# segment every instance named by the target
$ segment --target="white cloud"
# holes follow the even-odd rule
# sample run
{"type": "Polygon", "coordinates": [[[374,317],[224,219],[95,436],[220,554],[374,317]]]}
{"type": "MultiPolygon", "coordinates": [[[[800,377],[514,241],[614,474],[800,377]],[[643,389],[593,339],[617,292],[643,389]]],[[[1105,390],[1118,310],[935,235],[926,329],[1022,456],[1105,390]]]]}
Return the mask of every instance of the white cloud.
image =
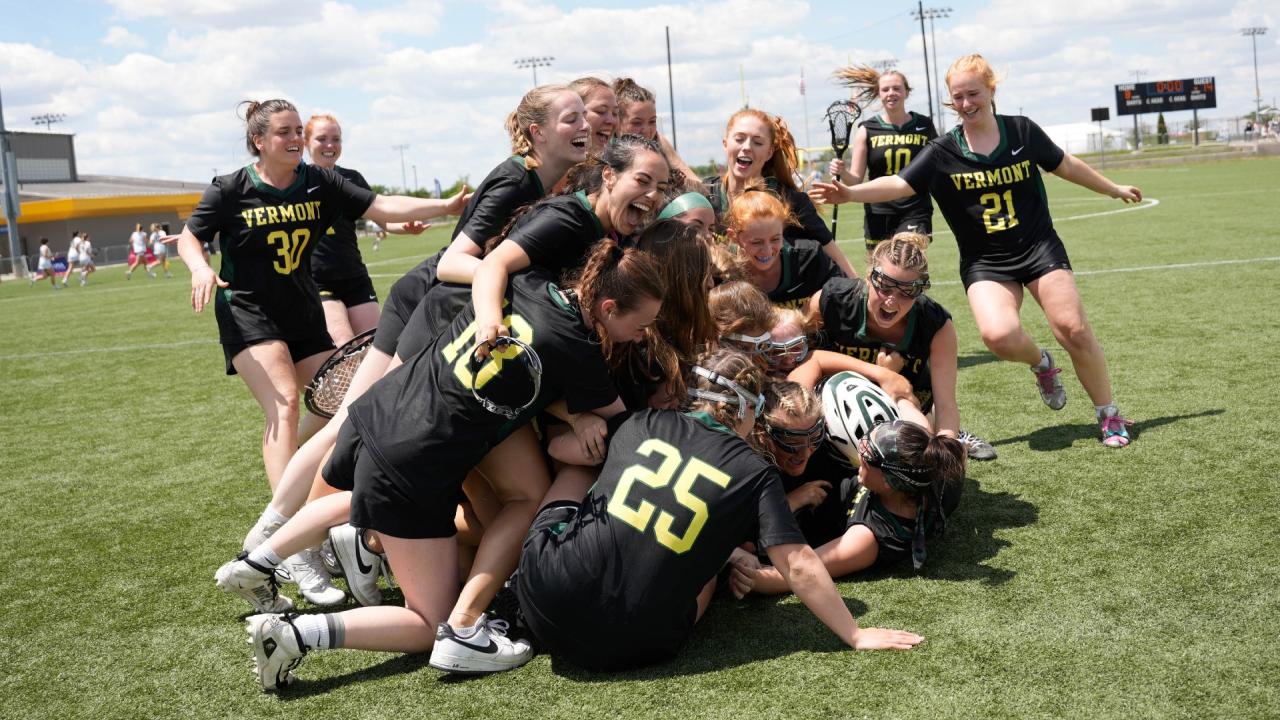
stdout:
{"type": "Polygon", "coordinates": [[[111,26],[101,42],[105,45],[112,47],[127,48],[140,48],[145,46],[145,41],[139,36],[131,32],[127,29],[121,26],[111,26]]]}

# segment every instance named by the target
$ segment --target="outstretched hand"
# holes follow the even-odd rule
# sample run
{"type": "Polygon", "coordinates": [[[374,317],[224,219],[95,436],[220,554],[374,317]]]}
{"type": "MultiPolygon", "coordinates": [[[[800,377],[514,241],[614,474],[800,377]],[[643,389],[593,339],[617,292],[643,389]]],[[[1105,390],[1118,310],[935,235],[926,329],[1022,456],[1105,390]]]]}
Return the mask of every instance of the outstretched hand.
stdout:
{"type": "Polygon", "coordinates": [[[837,180],[828,183],[824,182],[814,182],[808,192],[809,197],[816,203],[823,204],[840,204],[848,201],[847,193],[852,189],[837,180]]]}
{"type": "Polygon", "coordinates": [[[881,628],[860,628],[855,631],[852,645],[857,650],[877,650],[890,649],[907,650],[917,645],[924,640],[923,636],[911,632],[881,628]]]}
{"type": "Polygon", "coordinates": [[[454,195],[449,197],[446,206],[446,214],[453,215],[460,215],[465,208],[473,193],[469,192],[466,184],[464,183],[458,192],[454,195]]]}

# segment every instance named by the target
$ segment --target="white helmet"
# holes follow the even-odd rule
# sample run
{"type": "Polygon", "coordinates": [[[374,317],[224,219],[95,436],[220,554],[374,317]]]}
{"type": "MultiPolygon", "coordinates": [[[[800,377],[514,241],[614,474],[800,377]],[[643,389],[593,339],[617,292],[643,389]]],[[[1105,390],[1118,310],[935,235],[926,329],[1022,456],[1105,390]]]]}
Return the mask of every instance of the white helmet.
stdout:
{"type": "Polygon", "coordinates": [[[836,459],[847,466],[856,467],[859,463],[858,444],[876,425],[897,419],[898,415],[893,400],[877,385],[863,375],[850,371],[844,371],[831,376],[820,386],[819,391],[827,425],[830,451],[836,459]]]}

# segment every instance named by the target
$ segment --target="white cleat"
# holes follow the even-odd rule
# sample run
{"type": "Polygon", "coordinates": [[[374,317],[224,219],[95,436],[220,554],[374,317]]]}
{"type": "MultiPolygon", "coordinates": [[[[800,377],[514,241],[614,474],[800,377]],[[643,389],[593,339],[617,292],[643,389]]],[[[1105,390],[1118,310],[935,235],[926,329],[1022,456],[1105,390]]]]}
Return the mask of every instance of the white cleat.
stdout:
{"type": "Polygon", "coordinates": [[[269,570],[253,566],[245,559],[239,558],[223,565],[215,573],[215,581],[218,587],[226,592],[239,595],[251,604],[258,613],[276,613],[291,609],[294,605],[289,598],[279,595],[277,582],[273,573],[269,570]]]}
{"type": "Polygon", "coordinates": [[[247,618],[246,630],[250,636],[248,641],[254,648],[254,670],[264,690],[278,690],[287,686],[294,678],[292,671],[301,664],[307,651],[300,634],[291,621],[295,615],[261,614],[247,618]]]}

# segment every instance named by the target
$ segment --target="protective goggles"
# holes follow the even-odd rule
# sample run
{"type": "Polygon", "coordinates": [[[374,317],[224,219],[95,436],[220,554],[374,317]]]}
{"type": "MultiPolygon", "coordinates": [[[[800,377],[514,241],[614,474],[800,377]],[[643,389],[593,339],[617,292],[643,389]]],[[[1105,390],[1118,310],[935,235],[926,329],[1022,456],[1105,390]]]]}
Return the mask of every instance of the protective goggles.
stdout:
{"type": "Polygon", "coordinates": [[[758,419],[763,412],[765,401],[763,394],[753,394],[735,382],[703,367],[693,366],[693,372],[715,384],[732,391],[733,395],[713,392],[696,388],[688,388],[687,392],[690,396],[737,406],[737,419],[742,421],[747,415],[747,405],[751,404],[754,409],[754,417],[758,419]]]}
{"type": "Polygon", "coordinates": [[[902,460],[898,450],[898,429],[908,421],[895,420],[876,425],[858,444],[858,451],[862,462],[866,463],[869,467],[881,470],[890,486],[904,492],[915,494],[931,486],[932,468],[907,465],[902,460]]]}
{"type": "Polygon", "coordinates": [[[805,429],[796,429],[776,427],[765,421],[764,428],[769,437],[778,448],[788,453],[793,454],[818,447],[826,439],[826,424],[824,418],[819,417],[813,425],[805,429]]]}
{"type": "Polygon", "coordinates": [[[769,331],[757,336],[752,336],[735,333],[731,333],[721,336],[721,340],[726,340],[732,342],[745,352],[762,355],[766,355],[770,350],[772,343],[771,335],[769,331]]]}
{"type": "Polygon", "coordinates": [[[914,281],[906,282],[895,279],[884,273],[881,267],[877,266],[870,272],[870,283],[879,293],[888,294],[896,293],[907,299],[913,299],[918,297],[926,291],[932,285],[926,275],[914,281]]]}
{"type": "Polygon", "coordinates": [[[807,336],[801,335],[785,342],[778,342],[770,341],[766,353],[767,358],[770,366],[778,366],[790,359],[793,364],[800,364],[810,355],[807,336]]]}

